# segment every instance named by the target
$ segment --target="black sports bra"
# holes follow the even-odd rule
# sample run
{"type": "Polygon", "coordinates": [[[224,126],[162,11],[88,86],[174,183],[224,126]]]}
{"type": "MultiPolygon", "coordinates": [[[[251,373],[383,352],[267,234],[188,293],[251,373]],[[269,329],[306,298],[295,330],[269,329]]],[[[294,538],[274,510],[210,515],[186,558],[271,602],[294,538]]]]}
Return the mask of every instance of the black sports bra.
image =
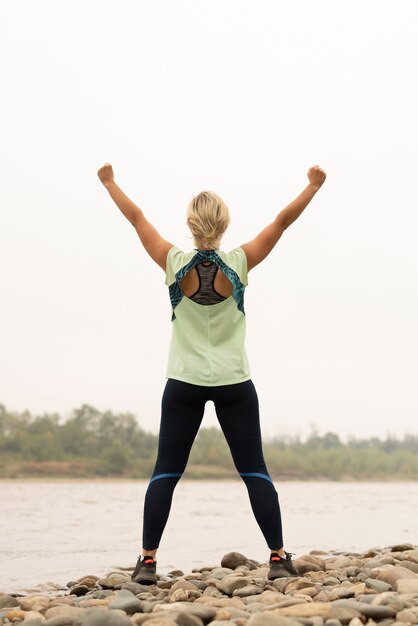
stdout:
{"type": "Polygon", "coordinates": [[[227,299],[216,291],[214,287],[214,282],[216,274],[219,269],[215,263],[211,262],[203,262],[196,265],[196,268],[199,280],[199,286],[197,290],[193,295],[189,296],[189,299],[201,305],[210,305],[218,303],[227,299]]]}

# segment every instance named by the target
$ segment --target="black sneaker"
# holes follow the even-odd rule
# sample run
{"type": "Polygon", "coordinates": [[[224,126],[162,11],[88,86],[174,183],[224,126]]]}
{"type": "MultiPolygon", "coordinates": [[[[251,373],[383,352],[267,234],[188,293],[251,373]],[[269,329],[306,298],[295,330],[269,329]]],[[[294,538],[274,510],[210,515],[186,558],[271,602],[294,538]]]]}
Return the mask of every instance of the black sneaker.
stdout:
{"type": "Polygon", "coordinates": [[[141,561],[141,556],[139,556],[134,570],[131,576],[131,581],[146,585],[157,584],[156,565],[157,563],[153,556],[143,556],[141,561]]]}
{"type": "Polygon", "coordinates": [[[269,563],[270,567],[268,574],[268,579],[273,580],[277,578],[286,577],[299,576],[298,572],[294,566],[291,557],[293,554],[285,551],[286,558],[281,557],[277,552],[273,552],[270,557],[269,563]]]}

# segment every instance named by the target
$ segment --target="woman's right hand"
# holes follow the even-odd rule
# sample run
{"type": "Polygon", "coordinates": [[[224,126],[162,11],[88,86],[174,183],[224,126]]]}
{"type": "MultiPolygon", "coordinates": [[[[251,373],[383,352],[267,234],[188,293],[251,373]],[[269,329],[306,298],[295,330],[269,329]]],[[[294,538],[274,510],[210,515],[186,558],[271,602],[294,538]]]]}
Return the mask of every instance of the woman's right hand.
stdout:
{"type": "Polygon", "coordinates": [[[107,163],[105,163],[105,165],[100,168],[97,173],[100,179],[104,186],[108,186],[109,184],[110,183],[114,181],[114,173],[111,164],[107,163]]]}
{"type": "Polygon", "coordinates": [[[317,189],[319,189],[325,180],[326,176],[325,172],[318,165],[314,165],[309,169],[308,174],[308,178],[311,185],[317,189]]]}

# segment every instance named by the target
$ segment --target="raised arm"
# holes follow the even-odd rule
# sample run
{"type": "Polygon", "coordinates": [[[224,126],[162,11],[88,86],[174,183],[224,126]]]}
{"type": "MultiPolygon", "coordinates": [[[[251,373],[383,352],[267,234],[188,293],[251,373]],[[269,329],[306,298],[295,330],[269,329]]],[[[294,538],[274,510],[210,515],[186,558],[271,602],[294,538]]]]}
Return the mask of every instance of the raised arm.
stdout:
{"type": "Polygon", "coordinates": [[[251,241],[241,246],[245,253],[247,258],[248,271],[265,259],[279,240],[285,229],[297,219],[312,199],[325,180],[326,176],[325,172],[316,164],[309,169],[308,174],[309,183],[296,199],[295,199],[279,213],[273,222],[266,227],[251,241]]]}
{"type": "Polygon", "coordinates": [[[150,222],[145,218],[141,209],[131,201],[116,183],[114,179],[113,167],[107,162],[97,173],[101,181],[108,191],[111,197],[114,201],[125,217],[129,220],[136,230],[141,241],[145,249],[154,261],[165,271],[167,254],[170,249],[173,245],[164,239],[150,222]]]}

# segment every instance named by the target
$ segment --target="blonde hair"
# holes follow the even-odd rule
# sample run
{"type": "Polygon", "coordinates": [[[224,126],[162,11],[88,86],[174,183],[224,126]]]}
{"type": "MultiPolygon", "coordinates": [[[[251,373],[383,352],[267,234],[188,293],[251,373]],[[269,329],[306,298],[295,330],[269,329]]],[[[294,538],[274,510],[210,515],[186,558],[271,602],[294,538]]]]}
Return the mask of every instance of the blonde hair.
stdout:
{"type": "Polygon", "coordinates": [[[228,208],[224,201],[216,194],[211,191],[203,191],[192,198],[187,207],[187,224],[196,242],[205,248],[211,249],[215,249],[219,248],[221,238],[230,222],[230,217],[228,208]]]}

